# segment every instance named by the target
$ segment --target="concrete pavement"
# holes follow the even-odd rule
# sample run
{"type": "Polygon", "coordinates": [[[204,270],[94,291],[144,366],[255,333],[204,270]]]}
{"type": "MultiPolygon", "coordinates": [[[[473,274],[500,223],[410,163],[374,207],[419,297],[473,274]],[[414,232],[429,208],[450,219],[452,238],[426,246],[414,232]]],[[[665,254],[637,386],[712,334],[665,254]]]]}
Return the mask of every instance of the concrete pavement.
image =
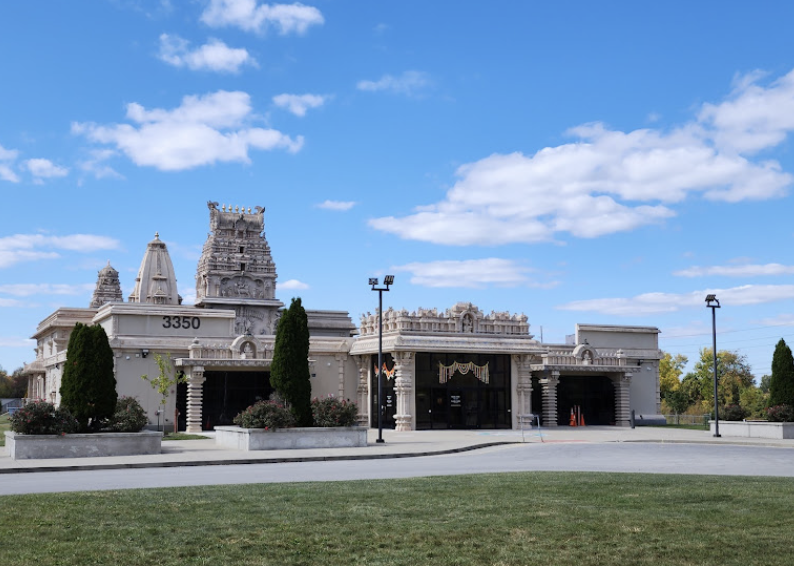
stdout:
{"type": "Polygon", "coordinates": [[[564,427],[518,431],[513,430],[417,431],[405,432],[383,431],[384,444],[376,443],[378,430],[368,431],[368,447],[354,448],[256,451],[249,452],[217,447],[212,432],[204,433],[210,438],[203,440],[163,441],[161,454],[136,456],[33,460],[13,460],[3,452],[0,456],[0,474],[62,471],[247,464],[385,459],[427,456],[460,453],[499,444],[524,443],[618,443],[628,442],[651,443],[694,443],[794,448],[794,440],[778,440],[723,437],[715,438],[707,431],[654,427],[622,428],[621,427],[564,427]]]}

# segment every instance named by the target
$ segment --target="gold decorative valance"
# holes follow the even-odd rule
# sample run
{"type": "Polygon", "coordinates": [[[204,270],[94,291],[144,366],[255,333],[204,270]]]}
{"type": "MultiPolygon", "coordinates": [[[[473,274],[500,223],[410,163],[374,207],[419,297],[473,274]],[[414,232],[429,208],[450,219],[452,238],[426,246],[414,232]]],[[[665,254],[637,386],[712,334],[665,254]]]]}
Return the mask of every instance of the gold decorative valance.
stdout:
{"type": "Polygon", "coordinates": [[[489,362],[482,366],[475,365],[474,362],[462,363],[458,362],[454,362],[450,365],[446,366],[439,362],[439,383],[443,384],[450,380],[457,371],[464,375],[472,371],[475,377],[485,384],[489,384],[489,362]]]}

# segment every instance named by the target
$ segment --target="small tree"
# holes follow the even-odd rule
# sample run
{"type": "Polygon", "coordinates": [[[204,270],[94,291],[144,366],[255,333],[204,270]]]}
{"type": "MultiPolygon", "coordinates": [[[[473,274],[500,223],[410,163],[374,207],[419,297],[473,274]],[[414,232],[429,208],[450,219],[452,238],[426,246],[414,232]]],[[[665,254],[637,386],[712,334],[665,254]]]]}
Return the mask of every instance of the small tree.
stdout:
{"type": "Polygon", "coordinates": [[[300,298],[293,298],[290,307],[284,310],[278,324],[270,376],[271,384],[287,403],[296,419],[297,426],[312,426],[311,393],[310,371],[308,363],[309,345],[308,319],[300,298]]]}
{"type": "Polygon", "coordinates": [[[152,388],[156,390],[161,398],[159,405],[161,406],[161,413],[164,413],[171,388],[178,384],[187,382],[187,377],[182,373],[175,373],[170,353],[166,353],[165,356],[158,354],[153,355],[159,370],[158,376],[150,379],[147,374],[141,375],[141,379],[148,382],[152,388]]]}
{"type": "Polygon", "coordinates": [[[61,405],[68,409],[77,420],[82,431],[98,430],[104,421],[112,416],[116,407],[117,397],[113,353],[104,329],[100,325],[89,326],[77,323],[72,332],[67,349],[67,356],[61,383],[61,405]]]}
{"type": "Polygon", "coordinates": [[[790,348],[782,338],[777,344],[773,355],[772,364],[772,371],[769,389],[769,406],[785,405],[794,406],[794,359],[790,348]]]}

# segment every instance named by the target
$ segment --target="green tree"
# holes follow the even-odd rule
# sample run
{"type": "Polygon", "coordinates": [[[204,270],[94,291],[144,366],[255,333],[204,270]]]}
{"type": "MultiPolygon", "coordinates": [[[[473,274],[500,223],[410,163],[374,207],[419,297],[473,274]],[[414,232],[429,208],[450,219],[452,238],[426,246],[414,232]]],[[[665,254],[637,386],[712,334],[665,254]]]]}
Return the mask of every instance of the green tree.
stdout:
{"type": "Polygon", "coordinates": [[[768,394],[769,392],[771,379],[771,375],[765,375],[760,378],[759,388],[763,394],[768,394]]]}
{"type": "Polygon", "coordinates": [[[100,325],[89,326],[77,323],[72,332],[67,349],[67,356],[61,383],[61,405],[68,409],[79,422],[81,430],[98,430],[104,421],[112,416],[115,410],[117,398],[113,353],[104,330],[100,325]]]}
{"type": "Polygon", "coordinates": [[[141,379],[148,382],[152,388],[156,390],[161,397],[160,404],[163,415],[169,394],[172,388],[178,384],[187,382],[187,377],[181,372],[175,373],[170,353],[166,353],[165,356],[158,354],[153,355],[158,367],[158,376],[150,379],[147,375],[141,375],[141,379]]]}
{"type": "MultiPolygon", "coordinates": [[[[746,388],[754,386],[754,377],[744,355],[729,351],[718,351],[717,359],[719,404],[722,406],[740,403],[740,395],[746,388]]],[[[700,351],[700,358],[696,363],[693,371],[688,373],[684,378],[682,382],[693,402],[700,402],[704,410],[709,410],[713,404],[714,391],[713,384],[713,354],[711,348],[705,348],[700,351]]]]}
{"type": "Polygon", "coordinates": [[[687,357],[677,353],[674,358],[670,353],[664,352],[659,364],[660,386],[660,393],[663,399],[670,392],[678,389],[680,384],[680,377],[688,361],[687,357]]]}
{"type": "Polygon", "coordinates": [[[690,396],[684,388],[679,388],[667,392],[664,398],[665,401],[670,408],[676,415],[676,425],[679,421],[678,416],[686,411],[691,404],[690,396]]]}
{"type": "Polygon", "coordinates": [[[271,384],[287,403],[295,418],[298,426],[312,426],[310,369],[308,364],[309,340],[308,319],[300,298],[293,298],[290,307],[284,310],[277,327],[273,358],[270,378],[271,384]]]}
{"type": "Polygon", "coordinates": [[[769,392],[769,405],[774,406],[783,404],[794,406],[794,357],[792,357],[792,351],[782,338],[777,344],[773,355],[772,364],[772,371],[769,392]]]}

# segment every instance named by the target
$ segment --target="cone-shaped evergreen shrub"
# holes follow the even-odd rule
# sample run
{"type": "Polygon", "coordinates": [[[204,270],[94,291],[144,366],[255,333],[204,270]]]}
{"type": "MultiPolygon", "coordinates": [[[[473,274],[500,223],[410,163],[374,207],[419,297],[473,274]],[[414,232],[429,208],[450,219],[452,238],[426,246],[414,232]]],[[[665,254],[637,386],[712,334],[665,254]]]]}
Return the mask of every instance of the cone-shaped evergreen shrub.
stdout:
{"type": "Polygon", "coordinates": [[[790,348],[782,338],[777,344],[774,353],[772,363],[772,372],[769,393],[769,406],[784,405],[794,406],[794,359],[790,348]]]}
{"type": "Polygon", "coordinates": [[[284,310],[277,326],[275,345],[270,378],[271,384],[286,402],[295,417],[297,426],[312,427],[311,393],[310,372],[308,363],[309,341],[308,318],[299,298],[293,298],[290,307],[284,310]]]}
{"type": "Polygon", "coordinates": [[[61,382],[61,405],[69,410],[79,423],[81,430],[97,430],[105,420],[111,417],[115,411],[117,398],[113,353],[104,330],[100,325],[89,326],[77,323],[72,332],[67,349],[67,357],[61,382]]]}

